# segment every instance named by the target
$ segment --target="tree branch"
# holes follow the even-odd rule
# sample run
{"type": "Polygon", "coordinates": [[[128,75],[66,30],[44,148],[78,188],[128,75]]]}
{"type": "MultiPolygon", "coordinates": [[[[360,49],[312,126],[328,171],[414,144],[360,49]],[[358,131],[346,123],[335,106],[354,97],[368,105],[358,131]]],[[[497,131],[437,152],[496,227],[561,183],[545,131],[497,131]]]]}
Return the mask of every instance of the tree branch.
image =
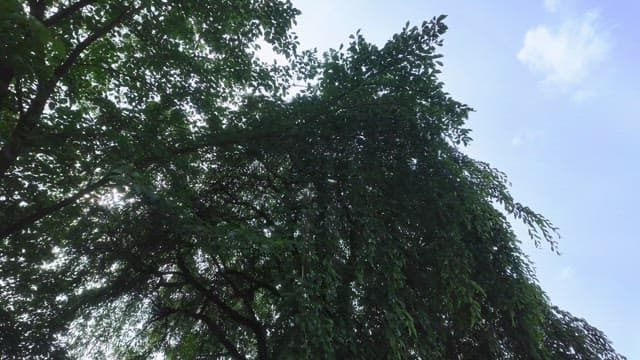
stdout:
{"type": "Polygon", "coordinates": [[[16,77],[15,82],[16,103],[17,109],[20,117],[21,116],[22,116],[24,112],[23,106],[23,102],[22,85],[20,79],[20,77],[16,77]]]}
{"type": "Polygon", "coordinates": [[[241,325],[250,329],[256,337],[258,350],[258,359],[263,360],[268,358],[268,351],[266,341],[266,335],[260,323],[256,320],[251,318],[247,318],[230,307],[225,303],[209,289],[204,285],[200,283],[190,271],[182,256],[178,255],[177,258],[177,263],[178,267],[183,273],[184,279],[208,300],[212,302],[217,308],[221,310],[224,315],[233,321],[241,325]]]}
{"type": "Polygon", "coordinates": [[[68,6],[68,7],[61,9],[57,12],[48,18],[43,21],[43,24],[48,27],[54,26],[58,24],[59,22],[72,15],[86,6],[92,4],[96,2],[95,0],[81,0],[77,2],[68,6]]]}
{"type": "Polygon", "coordinates": [[[29,0],[28,3],[29,5],[30,15],[41,21],[43,20],[45,9],[45,4],[44,0],[29,0]]]}
{"type": "Polygon", "coordinates": [[[253,328],[255,325],[252,320],[235,311],[225,303],[209,289],[198,281],[192,273],[181,256],[177,256],[177,264],[182,273],[186,281],[205,297],[214,304],[230,319],[240,324],[249,328],[253,328]]]}
{"type": "Polygon", "coordinates": [[[86,186],[81,190],[75,194],[58,202],[55,204],[39,209],[32,214],[22,218],[0,231],[0,239],[4,238],[23,230],[31,225],[47,216],[64,208],[74,203],[85,195],[107,184],[110,179],[110,174],[103,177],[99,180],[86,186]]]}
{"type": "MultiPolygon", "coordinates": [[[[62,200],[55,204],[35,210],[33,214],[20,219],[12,224],[6,226],[6,228],[0,231],[0,239],[4,238],[23,230],[38,221],[74,203],[83,196],[92,192],[107,184],[112,174],[108,174],[96,182],[88,185],[84,188],[74,195],[62,200]]],[[[160,158],[156,156],[148,156],[140,159],[134,162],[135,168],[146,168],[164,159],[171,159],[176,156],[191,154],[207,147],[231,145],[236,143],[240,140],[233,138],[224,138],[214,141],[173,149],[169,151],[172,156],[160,158]]],[[[0,158],[0,163],[2,163],[2,158],[0,158]]]]}
{"type": "Polygon", "coordinates": [[[124,21],[133,11],[133,9],[127,9],[100,28],[88,36],[84,40],[77,44],[75,48],[70,52],[66,60],[54,70],[56,81],[61,77],[68,73],[71,68],[82,53],[86,48],[99,39],[104,36],[113,29],[124,21]]]}
{"type": "Polygon", "coordinates": [[[0,63],[0,104],[4,103],[4,99],[7,95],[9,86],[13,77],[13,70],[7,65],[0,63]]]}
{"type": "Polygon", "coordinates": [[[199,312],[197,313],[186,311],[181,311],[191,317],[198,320],[202,321],[206,325],[209,330],[222,344],[227,350],[230,354],[232,358],[239,360],[246,360],[246,357],[240,353],[233,343],[225,336],[224,332],[221,327],[217,324],[209,317],[199,312]]]}
{"type": "Polygon", "coordinates": [[[19,118],[18,122],[11,135],[0,151],[0,178],[3,178],[10,167],[14,164],[16,160],[24,151],[26,147],[26,141],[30,135],[37,126],[44,110],[46,104],[56,87],[59,80],[70,71],[76,61],[85,49],[125,20],[127,16],[134,11],[125,11],[97,30],[82,41],[71,51],[65,61],[55,69],[53,78],[47,81],[42,81],[38,85],[36,94],[26,112],[19,118]]]}
{"type": "Polygon", "coordinates": [[[224,274],[232,275],[243,278],[249,282],[254,284],[258,287],[264,288],[269,291],[276,296],[280,296],[279,291],[273,286],[255,278],[243,272],[238,271],[233,269],[225,268],[223,271],[224,274]]]}

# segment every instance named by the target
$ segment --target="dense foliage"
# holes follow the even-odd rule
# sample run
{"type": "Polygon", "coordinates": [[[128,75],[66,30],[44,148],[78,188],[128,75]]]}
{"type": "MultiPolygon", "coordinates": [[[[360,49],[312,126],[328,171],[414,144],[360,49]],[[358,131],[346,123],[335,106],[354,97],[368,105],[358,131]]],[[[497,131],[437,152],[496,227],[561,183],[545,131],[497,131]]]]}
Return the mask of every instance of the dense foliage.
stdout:
{"type": "Polygon", "coordinates": [[[270,358],[549,359],[622,359],[599,330],[551,305],[538,285],[504,214],[514,215],[528,226],[534,241],[555,245],[551,223],[509,196],[504,175],[460,151],[471,140],[464,123],[471,108],[452,99],[438,80],[441,36],[447,30],[440,16],[417,27],[407,27],[379,49],[357,33],[347,47],[330,51],[318,60],[313,52],[300,52],[289,29],[297,12],[290,3],[272,0],[199,1],[191,0],[52,0],[30,1],[4,0],[0,8],[0,358],[181,358],[270,358]],[[290,60],[286,65],[261,63],[255,55],[261,43],[290,60]]]}

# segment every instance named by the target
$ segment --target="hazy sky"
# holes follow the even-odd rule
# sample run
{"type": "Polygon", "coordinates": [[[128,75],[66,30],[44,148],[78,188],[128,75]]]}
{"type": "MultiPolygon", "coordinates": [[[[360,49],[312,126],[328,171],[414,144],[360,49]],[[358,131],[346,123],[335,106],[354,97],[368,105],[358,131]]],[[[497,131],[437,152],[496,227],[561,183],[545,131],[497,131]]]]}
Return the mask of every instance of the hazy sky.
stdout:
{"type": "MultiPolygon", "coordinates": [[[[618,351],[632,359],[640,359],[640,265],[638,260],[640,244],[636,241],[640,220],[637,208],[640,203],[640,161],[640,123],[637,118],[640,107],[640,28],[637,24],[640,2],[630,1],[535,0],[527,1],[417,0],[413,1],[353,0],[299,0],[293,2],[302,12],[296,29],[303,47],[316,47],[322,51],[348,41],[348,35],[360,29],[368,40],[381,45],[408,21],[417,24],[436,15],[447,14],[448,32],[445,36],[443,81],[454,98],[475,108],[468,122],[474,141],[467,153],[508,173],[515,198],[548,217],[560,228],[560,257],[545,247],[537,250],[526,237],[521,236],[524,248],[534,262],[540,282],[554,304],[588,320],[607,334],[618,351]]],[[[516,225],[519,234],[524,234],[522,226],[516,225]]]]}

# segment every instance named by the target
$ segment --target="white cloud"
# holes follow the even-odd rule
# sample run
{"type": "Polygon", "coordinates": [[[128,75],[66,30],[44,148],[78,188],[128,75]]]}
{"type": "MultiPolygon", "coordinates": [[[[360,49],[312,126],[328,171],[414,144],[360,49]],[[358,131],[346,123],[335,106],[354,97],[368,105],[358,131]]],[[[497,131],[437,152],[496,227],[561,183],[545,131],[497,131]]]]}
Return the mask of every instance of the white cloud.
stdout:
{"type": "Polygon", "coordinates": [[[547,25],[540,25],[527,31],[522,49],[517,53],[517,58],[533,71],[544,75],[543,84],[555,86],[563,91],[568,91],[576,88],[589,74],[595,67],[605,59],[609,49],[606,33],[598,28],[598,12],[590,11],[580,17],[566,21],[557,28],[553,28],[547,25]]]}
{"type": "Polygon", "coordinates": [[[558,0],[544,0],[544,6],[547,11],[553,13],[557,11],[558,7],[558,0]]]}

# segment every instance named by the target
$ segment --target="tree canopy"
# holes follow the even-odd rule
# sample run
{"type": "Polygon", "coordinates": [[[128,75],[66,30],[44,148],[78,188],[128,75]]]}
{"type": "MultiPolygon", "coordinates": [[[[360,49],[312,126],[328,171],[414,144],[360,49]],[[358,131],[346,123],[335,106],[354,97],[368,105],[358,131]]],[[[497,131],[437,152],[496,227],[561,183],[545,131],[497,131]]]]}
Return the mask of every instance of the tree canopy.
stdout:
{"type": "Polygon", "coordinates": [[[505,175],[462,152],[472,138],[464,125],[471,108],[451,98],[439,80],[444,15],[404,29],[380,48],[356,32],[348,45],[322,54],[300,50],[291,27],[298,12],[289,1],[101,0],[4,0],[0,10],[0,359],[121,358],[125,359],[168,358],[292,359],[305,358],[368,359],[622,359],[601,331],[549,303],[506,218],[512,216],[527,224],[534,242],[555,247],[555,229],[547,219],[510,197],[505,175]],[[261,45],[285,57],[286,62],[267,64],[255,55],[261,45]]]}

